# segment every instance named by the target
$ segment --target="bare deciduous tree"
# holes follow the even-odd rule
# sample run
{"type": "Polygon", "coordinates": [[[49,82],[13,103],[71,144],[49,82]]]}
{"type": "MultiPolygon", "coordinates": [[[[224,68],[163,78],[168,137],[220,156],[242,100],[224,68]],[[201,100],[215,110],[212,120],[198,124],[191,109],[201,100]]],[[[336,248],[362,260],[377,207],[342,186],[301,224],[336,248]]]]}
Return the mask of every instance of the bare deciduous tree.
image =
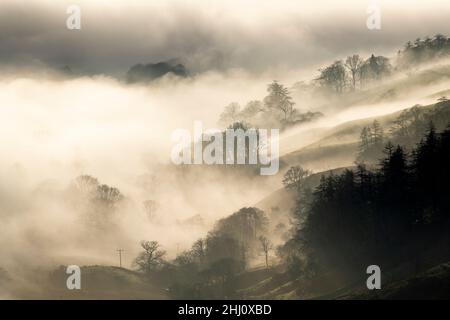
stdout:
{"type": "Polygon", "coordinates": [[[282,120],[286,121],[290,121],[294,112],[294,107],[295,103],[292,101],[292,97],[289,94],[289,90],[284,86],[276,81],[273,81],[268,87],[267,92],[268,90],[269,95],[264,98],[264,103],[265,107],[269,110],[274,110],[278,111],[282,113],[283,118],[282,120]]]}
{"type": "Polygon", "coordinates": [[[195,258],[198,259],[199,263],[202,264],[204,263],[204,259],[206,254],[206,241],[202,239],[198,239],[192,246],[192,252],[195,258]]]}
{"type": "Polygon", "coordinates": [[[261,246],[261,248],[265,256],[266,269],[267,268],[269,267],[269,261],[268,263],[269,256],[269,252],[272,250],[273,246],[270,240],[268,239],[264,236],[260,236],[259,239],[261,246]]]}
{"type": "Polygon", "coordinates": [[[119,201],[123,199],[123,197],[119,190],[116,188],[103,184],[103,185],[98,186],[96,192],[96,200],[107,207],[114,207],[119,201]]]}
{"type": "Polygon", "coordinates": [[[239,104],[235,102],[233,102],[226,106],[221,114],[219,118],[219,124],[224,126],[233,125],[234,123],[239,121],[240,108],[241,108],[239,104]]]}
{"type": "Polygon", "coordinates": [[[74,183],[77,190],[84,196],[92,196],[97,189],[99,185],[99,183],[97,179],[91,176],[87,175],[80,175],[75,179],[74,183]]]}
{"type": "Polygon", "coordinates": [[[135,260],[134,263],[138,268],[141,271],[145,272],[149,272],[157,270],[161,267],[164,262],[163,258],[166,253],[164,250],[160,250],[160,244],[156,241],[141,241],[141,247],[145,250],[139,254],[135,260]]]}
{"type": "Polygon", "coordinates": [[[311,175],[312,172],[310,170],[304,169],[300,166],[293,166],[286,172],[283,179],[283,183],[286,188],[295,190],[299,193],[301,191],[304,185],[304,182],[307,177],[311,175]]]}
{"type": "Polygon", "coordinates": [[[327,67],[320,69],[320,76],[316,79],[320,82],[322,86],[329,88],[333,90],[339,94],[343,93],[346,85],[346,73],[344,65],[342,61],[338,60],[331,65],[327,67]]]}
{"type": "Polygon", "coordinates": [[[352,80],[352,85],[354,91],[356,88],[356,77],[363,63],[363,61],[360,57],[359,55],[355,54],[356,55],[348,56],[346,60],[345,65],[349,70],[351,74],[352,80]]]}
{"type": "Polygon", "coordinates": [[[147,200],[143,202],[144,209],[147,216],[149,220],[153,220],[155,217],[155,213],[158,208],[158,204],[156,201],[152,200],[147,200]]]}

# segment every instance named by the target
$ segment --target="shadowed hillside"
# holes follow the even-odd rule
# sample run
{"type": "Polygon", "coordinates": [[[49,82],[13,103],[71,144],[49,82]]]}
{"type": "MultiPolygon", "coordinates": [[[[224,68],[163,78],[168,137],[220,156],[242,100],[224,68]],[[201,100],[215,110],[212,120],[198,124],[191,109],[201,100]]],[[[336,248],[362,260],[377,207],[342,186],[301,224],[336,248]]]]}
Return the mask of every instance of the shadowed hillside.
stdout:
{"type": "Polygon", "coordinates": [[[12,291],[16,298],[27,299],[81,299],[85,300],[98,299],[160,299],[168,299],[167,291],[153,284],[144,274],[118,267],[98,266],[87,266],[81,268],[81,290],[68,290],[66,286],[66,281],[68,276],[65,272],[65,267],[61,267],[53,271],[40,276],[36,278],[34,283],[16,287],[12,291]]]}

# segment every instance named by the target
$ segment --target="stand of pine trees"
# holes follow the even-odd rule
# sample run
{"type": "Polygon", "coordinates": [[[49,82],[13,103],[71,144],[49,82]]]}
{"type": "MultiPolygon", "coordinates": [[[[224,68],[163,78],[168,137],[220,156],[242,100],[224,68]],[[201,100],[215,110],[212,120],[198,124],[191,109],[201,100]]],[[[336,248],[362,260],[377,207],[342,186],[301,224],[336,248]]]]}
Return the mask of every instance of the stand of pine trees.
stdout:
{"type": "Polygon", "coordinates": [[[330,175],[322,178],[320,184],[307,200],[299,201],[297,212],[301,215],[295,236],[287,243],[292,247],[295,242],[297,259],[290,258],[292,270],[306,270],[310,274],[322,273],[331,270],[349,275],[364,274],[366,266],[376,264],[386,268],[391,268],[406,263],[419,270],[435,263],[450,260],[450,126],[439,135],[431,124],[427,134],[408,156],[400,145],[386,144],[384,151],[384,159],[380,161],[379,169],[372,171],[366,169],[364,165],[359,165],[355,171],[348,170],[340,175],[330,175]]]}

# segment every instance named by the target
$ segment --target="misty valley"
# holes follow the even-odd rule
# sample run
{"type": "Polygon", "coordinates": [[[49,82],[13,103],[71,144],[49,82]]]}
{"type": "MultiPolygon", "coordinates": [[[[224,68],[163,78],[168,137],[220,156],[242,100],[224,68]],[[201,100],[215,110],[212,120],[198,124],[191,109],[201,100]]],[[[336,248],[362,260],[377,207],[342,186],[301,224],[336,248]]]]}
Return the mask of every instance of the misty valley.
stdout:
{"type": "Polygon", "coordinates": [[[288,1],[241,4],[236,1],[189,5],[168,1],[105,4],[97,1],[83,1],[73,7],[77,25],[65,28],[66,6],[45,0],[30,0],[37,19],[28,19],[27,9],[8,0],[0,5],[0,239],[0,299],[91,300],[247,300],[245,305],[223,305],[224,309],[181,303],[177,314],[211,317],[224,312],[231,315],[270,315],[272,306],[248,302],[254,300],[370,300],[449,299],[450,291],[450,41],[447,5],[438,10],[431,2],[408,6],[409,12],[399,5],[371,6],[371,29],[364,23],[368,13],[350,0],[345,5],[295,4],[288,1]],[[417,25],[419,15],[425,22],[417,25]]]}

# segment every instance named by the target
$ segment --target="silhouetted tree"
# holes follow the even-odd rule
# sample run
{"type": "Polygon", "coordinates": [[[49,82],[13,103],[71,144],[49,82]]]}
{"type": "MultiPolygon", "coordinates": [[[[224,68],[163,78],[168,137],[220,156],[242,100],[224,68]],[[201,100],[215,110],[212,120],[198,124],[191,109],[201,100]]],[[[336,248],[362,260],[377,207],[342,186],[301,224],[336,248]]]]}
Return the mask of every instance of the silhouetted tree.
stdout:
{"type": "Polygon", "coordinates": [[[74,183],[78,191],[79,190],[80,191],[82,195],[88,197],[92,197],[97,190],[99,183],[97,179],[91,176],[87,175],[81,175],[76,178],[74,183]]]}
{"type": "Polygon", "coordinates": [[[110,208],[114,208],[115,206],[119,201],[123,199],[123,197],[119,190],[117,188],[111,187],[105,184],[104,184],[97,187],[95,200],[100,204],[105,206],[106,207],[110,208]]]}
{"type": "Polygon", "coordinates": [[[290,121],[294,111],[294,107],[295,103],[292,101],[292,97],[290,96],[289,91],[286,87],[274,80],[271,84],[269,84],[267,89],[268,95],[264,99],[264,106],[269,110],[274,110],[282,113],[282,120],[286,122],[290,121]]]}
{"type": "Polygon", "coordinates": [[[160,270],[160,269],[164,263],[163,257],[165,256],[166,252],[160,249],[160,244],[156,241],[141,241],[141,247],[145,250],[139,254],[135,260],[134,263],[138,268],[141,271],[148,273],[160,270]]]}
{"type": "Polygon", "coordinates": [[[347,77],[345,68],[343,62],[340,60],[335,62],[331,65],[327,67],[319,69],[321,75],[316,79],[323,87],[328,88],[339,94],[343,92],[346,85],[347,77]]]}
{"type": "Polygon", "coordinates": [[[298,165],[290,168],[285,174],[283,178],[283,185],[288,189],[294,190],[298,192],[300,192],[303,190],[305,181],[306,178],[311,175],[311,171],[306,169],[304,169],[300,166],[298,165]]]}
{"type": "Polygon", "coordinates": [[[270,240],[264,236],[260,236],[259,239],[261,245],[261,249],[263,252],[265,257],[265,261],[266,267],[267,269],[269,266],[268,259],[270,250],[272,250],[273,246],[270,240]]]}
{"type": "Polygon", "coordinates": [[[356,55],[348,56],[345,62],[345,65],[349,70],[351,74],[352,82],[352,87],[354,91],[356,88],[356,78],[363,63],[363,61],[360,57],[359,55],[355,54],[356,55]]]}
{"type": "Polygon", "coordinates": [[[158,206],[157,202],[153,200],[147,200],[143,202],[143,206],[148,219],[152,221],[155,217],[156,209],[157,211],[158,206]]]}
{"type": "Polygon", "coordinates": [[[219,119],[219,123],[224,126],[227,126],[236,122],[240,121],[240,106],[238,103],[234,102],[227,105],[224,109],[224,111],[220,114],[219,119]]]}

